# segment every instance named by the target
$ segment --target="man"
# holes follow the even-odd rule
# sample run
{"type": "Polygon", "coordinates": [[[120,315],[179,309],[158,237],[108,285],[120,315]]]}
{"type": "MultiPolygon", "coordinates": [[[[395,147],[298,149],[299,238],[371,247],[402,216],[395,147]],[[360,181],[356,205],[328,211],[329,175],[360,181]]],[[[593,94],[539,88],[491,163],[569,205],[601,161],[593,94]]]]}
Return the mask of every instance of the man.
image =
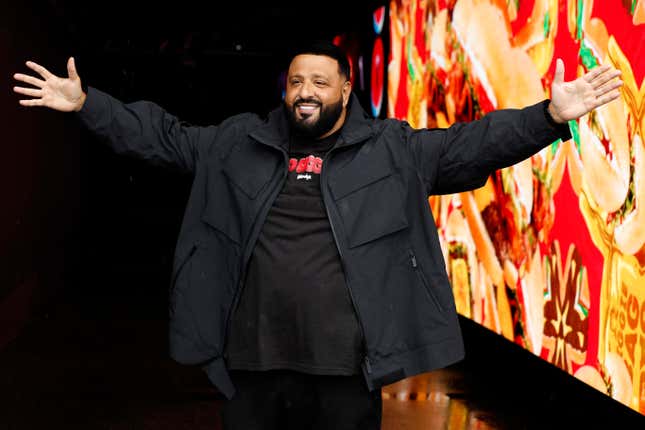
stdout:
{"type": "Polygon", "coordinates": [[[483,185],[491,172],[527,158],[558,138],[570,138],[566,122],[618,97],[619,72],[603,66],[572,82],[564,82],[564,65],[559,59],[550,100],[519,110],[498,110],[480,120],[443,129],[415,130],[402,121],[369,119],[351,92],[350,71],[345,55],[332,44],[318,43],[296,52],[289,65],[284,105],[272,112],[266,121],[253,114],[236,115],[215,126],[193,128],[148,101],[125,104],[93,88],[83,91],[72,57],[68,62],[68,78],[59,78],[33,62],[26,64],[43,79],[16,73],[15,78],[37,88],[16,87],[14,91],[34,98],[20,101],[22,106],[46,106],[63,112],[76,112],[82,123],[119,153],[134,155],[159,165],[170,165],[193,173],[194,179],[175,253],[171,292],[170,345],[172,356],[181,363],[200,364],[216,387],[230,400],[223,405],[224,428],[277,428],[364,429],[380,427],[381,411],[380,386],[456,362],[463,357],[463,346],[452,294],[427,196],[469,190],[483,185]]]}

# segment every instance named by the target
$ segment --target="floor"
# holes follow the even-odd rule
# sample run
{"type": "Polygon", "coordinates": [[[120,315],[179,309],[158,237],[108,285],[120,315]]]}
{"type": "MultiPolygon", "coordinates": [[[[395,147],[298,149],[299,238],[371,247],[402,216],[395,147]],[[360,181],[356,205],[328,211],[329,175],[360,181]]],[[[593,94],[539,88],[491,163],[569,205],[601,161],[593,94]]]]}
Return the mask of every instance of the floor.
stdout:
{"type": "Polygon", "coordinates": [[[511,418],[499,416],[499,411],[486,409],[471,403],[468,397],[468,389],[463,366],[455,366],[417,376],[386,387],[382,391],[384,409],[382,430],[407,429],[438,429],[455,430],[478,429],[482,430],[511,428],[511,418]]]}
{"type": "MultiPolygon", "coordinates": [[[[47,316],[28,327],[19,337],[0,352],[0,429],[103,429],[107,430],[164,429],[219,429],[219,397],[200,370],[179,365],[167,358],[165,347],[165,323],[161,321],[122,319],[117,315],[68,315],[64,311],[47,316]]],[[[488,336],[466,321],[462,323],[469,358],[448,368],[416,376],[386,387],[382,391],[384,406],[382,429],[390,430],[427,429],[460,430],[472,429],[645,428],[645,418],[586,387],[572,386],[567,375],[545,371],[551,367],[532,361],[521,351],[504,352],[494,337],[488,336]],[[484,358],[493,356],[489,350],[495,351],[495,361],[484,358]]]]}

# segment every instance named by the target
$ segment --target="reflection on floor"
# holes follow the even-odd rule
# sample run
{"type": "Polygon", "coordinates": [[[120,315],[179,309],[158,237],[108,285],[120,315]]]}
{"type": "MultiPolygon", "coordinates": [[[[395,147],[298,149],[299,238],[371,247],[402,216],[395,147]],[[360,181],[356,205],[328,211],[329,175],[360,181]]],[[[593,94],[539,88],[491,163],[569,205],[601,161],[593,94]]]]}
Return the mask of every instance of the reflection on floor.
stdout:
{"type": "MultiPolygon", "coordinates": [[[[165,322],[155,320],[132,320],[107,317],[96,318],[72,316],[64,313],[31,326],[15,341],[0,352],[0,430],[62,429],[149,430],[216,430],[220,428],[218,411],[219,397],[200,370],[174,363],[167,356],[165,322]]],[[[615,429],[645,429],[645,418],[550,367],[530,359],[525,351],[514,349],[504,352],[506,347],[462,321],[467,349],[467,359],[448,368],[424,374],[384,387],[383,430],[548,429],[608,428],[615,429]]]]}
{"type": "Polygon", "coordinates": [[[456,367],[432,372],[410,378],[383,388],[382,393],[384,410],[382,430],[417,429],[473,430],[497,429],[508,428],[508,423],[502,423],[503,417],[495,417],[495,411],[486,411],[474,408],[465,399],[469,387],[463,386],[464,380],[462,370],[456,367]]]}
{"type": "Polygon", "coordinates": [[[641,415],[510,342],[467,319],[459,317],[466,347],[466,360],[443,369],[409,378],[383,388],[382,393],[384,401],[383,430],[412,430],[431,429],[454,430],[489,429],[504,430],[531,429],[629,429],[645,429],[645,416],[641,415]]]}

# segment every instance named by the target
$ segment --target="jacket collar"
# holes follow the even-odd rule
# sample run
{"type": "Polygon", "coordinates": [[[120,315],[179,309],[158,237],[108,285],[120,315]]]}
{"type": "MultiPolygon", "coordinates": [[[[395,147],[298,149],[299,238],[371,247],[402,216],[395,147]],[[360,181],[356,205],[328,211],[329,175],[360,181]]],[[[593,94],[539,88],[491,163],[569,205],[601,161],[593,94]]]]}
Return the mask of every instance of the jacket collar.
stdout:
{"type": "MultiPolygon", "coordinates": [[[[342,147],[352,145],[365,140],[372,136],[373,133],[371,125],[373,123],[361,106],[357,96],[352,92],[350,99],[344,124],[341,131],[338,147],[342,147]]],[[[265,123],[258,127],[250,131],[249,136],[262,143],[279,148],[288,149],[289,133],[289,125],[284,105],[282,105],[270,112],[265,123]]]]}

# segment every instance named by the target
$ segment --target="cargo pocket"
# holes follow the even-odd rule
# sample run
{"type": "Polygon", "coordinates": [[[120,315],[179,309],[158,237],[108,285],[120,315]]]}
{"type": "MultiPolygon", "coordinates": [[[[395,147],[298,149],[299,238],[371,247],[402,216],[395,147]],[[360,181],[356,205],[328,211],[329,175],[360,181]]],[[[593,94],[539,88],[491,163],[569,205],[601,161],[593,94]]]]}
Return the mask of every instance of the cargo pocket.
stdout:
{"type": "Polygon", "coordinates": [[[343,172],[330,182],[331,191],[345,228],[349,248],[357,247],[408,227],[408,221],[404,211],[405,191],[401,176],[393,167],[385,164],[369,166],[365,169],[343,172]]]}
{"type": "Polygon", "coordinates": [[[445,309],[440,300],[435,290],[429,283],[421,267],[418,263],[416,256],[413,250],[409,248],[408,252],[412,269],[416,274],[420,283],[425,291],[426,295],[439,311],[443,313],[445,309]]]}
{"type": "Polygon", "coordinates": [[[188,250],[184,255],[177,258],[173,271],[173,275],[171,285],[171,291],[175,291],[179,277],[187,266],[187,264],[195,253],[199,245],[199,242],[195,242],[188,250]]]}
{"type": "Polygon", "coordinates": [[[245,142],[234,147],[225,159],[211,161],[207,171],[207,187],[205,197],[205,203],[201,216],[201,220],[237,244],[241,243],[243,233],[242,228],[243,221],[252,215],[257,204],[256,199],[270,181],[278,165],[276,157],[272,157],[264,151],[260,151],[253,143],[245,142]]]}

